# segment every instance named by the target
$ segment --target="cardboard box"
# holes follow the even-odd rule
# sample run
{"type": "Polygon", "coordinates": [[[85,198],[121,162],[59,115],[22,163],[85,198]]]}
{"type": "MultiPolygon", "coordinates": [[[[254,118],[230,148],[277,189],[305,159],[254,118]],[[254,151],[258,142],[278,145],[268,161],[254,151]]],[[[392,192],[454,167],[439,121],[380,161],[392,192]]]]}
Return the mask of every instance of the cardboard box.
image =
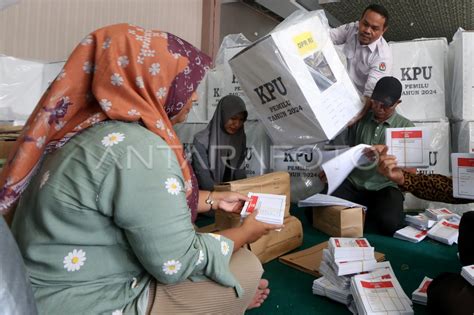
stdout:
{"type": "MultiPolygon", "coordinates": [[[[253,177],[245,179],[228,182],[218,185],[213,188],[217,191],[234,191],[245,195],[249,192],[286,195],[285,217],[289,217],[290,201],[290,178],[288,173],[284,172],[274,172],[267,174],[253,177]]],[[[216,211],[216,225],[219,229],[223,229],[238,226],[240,223],[240,215],[236,214],[226,213],[222,211],[216,211]]]]}
{"type": "Polygon", "coordinates": [[[312,144],[334,138],[363,107],[357,91],[339,58],[330,38],[325,16],[321,16],[321,11],[313,11],[283,22],[272,32],[241,51],[229,61],[231,67],[245,93],[248,97],[274,144],[281,145],[297,145],[312,144]]]}
{"type": "MultiPolygon", "coordinates": [[[[321,243],[307,249],[279,257],[279,261],[294,268],[317,277],[322,276],[319,271],[319,267],[323,257],[323,249],[327,248],[329,242],[325,242],[321,243]]],[[[385,254],[377,252],[375,252],[375,259],[380,262],[385,260],[385,254]]]]}
{"type": "Polygon", "coordinates": [[[313,226],[317,229],[330,236],[339,237],[363,237],[364,212],[362,208],[359,207],[355,208],[349,208],[342,206],[329,206],[325,207],[313,207],[313,226]]]}
{"type": "Polygon", "coordinates": [[[401,98],[402,102],[397,108],[398,113],[411,120],[437,120],[446,117],[445,106],[446,99],[445,86],[445,72],[447,69],[447,62],[448,46],[446,38],[433,38],[431,39],[419,39],[401,42],[390,42],[389,44],[392,50],[393,58],[393,75],[402,82],[403,90],[401,98]]]}

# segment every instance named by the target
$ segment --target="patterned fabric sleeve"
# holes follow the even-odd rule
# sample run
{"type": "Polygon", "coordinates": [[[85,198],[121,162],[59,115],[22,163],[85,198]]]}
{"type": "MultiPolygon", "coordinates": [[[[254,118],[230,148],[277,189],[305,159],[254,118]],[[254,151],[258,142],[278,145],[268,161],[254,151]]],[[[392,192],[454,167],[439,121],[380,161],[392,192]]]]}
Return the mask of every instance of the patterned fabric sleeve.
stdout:
{"type": "Polygon", "coordinates": [[[403,190],[411,193],[415,196],[422,199],[433,201],[443,202],[453,204],[461,204],[473,202],[473,200],[462,199],[453,197],[453,186],[451,178],[438,174],[432,174],[428,175],[420,174],[413,174],[408,172],[404,172],[404,184],[400,186],[403,190]]]}
{"type": "Polygon", "coordinates": [[[165,142],[149,132],[143,139],[132,146],[109,173],[103,183],[98,202],[103,212],[111,212],[115,222],[124,232],[127,239],[137,258],[144,267],[158,282],[168,284],[176,283],[186,280],[207,277],[225,286],[234,287],[239,296],[243,291],[229,269],[229,263],[233,250],[233,242],[223,236],[209,233],[196,233],[191,222],[191,212],[186,202],[185,185],[181,170],[173,152],[165,142]]]}

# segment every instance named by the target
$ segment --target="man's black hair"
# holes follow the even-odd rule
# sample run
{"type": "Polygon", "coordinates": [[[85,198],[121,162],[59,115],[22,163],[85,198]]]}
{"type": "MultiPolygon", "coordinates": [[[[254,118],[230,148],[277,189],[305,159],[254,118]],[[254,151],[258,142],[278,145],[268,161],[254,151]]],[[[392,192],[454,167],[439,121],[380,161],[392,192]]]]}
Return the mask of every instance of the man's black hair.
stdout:
{"type": "Polygon", "coordinates": [[[367,11],[373,11],[379,14],[385,18],[384,27],[384,28],[388,26],[389,16],[389,14],[387,10],[384,6],[377,4],[370,4],[370,5],[366,7],[362,14],[362,18],[364,16],[367,11]]]}

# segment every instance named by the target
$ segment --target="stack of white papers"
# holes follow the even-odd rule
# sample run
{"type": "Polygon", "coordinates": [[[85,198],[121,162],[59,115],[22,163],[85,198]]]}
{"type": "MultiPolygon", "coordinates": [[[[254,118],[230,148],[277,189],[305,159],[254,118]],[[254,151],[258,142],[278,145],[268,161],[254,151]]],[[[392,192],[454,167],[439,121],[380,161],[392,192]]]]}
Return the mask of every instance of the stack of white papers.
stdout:
{"type": "Polygon", "coordinates": [[[324,248],[323,253],[323,260],[327,261],[328,263],[335,272],[338,277],[341,276],[350,275],[363,272],[370,271],[376,268],[377,264],[375,257],[362,260],[346,261],[335,261],[330,251],[324,248]]]}
{"type": "Polygon", "coordinates": [[[251,199],[245,203],[240,216],[245,217],[252,213],[256,210],[259,210],[255,220],[271,224],[283,224],[284,219],[286,199],[286,195],[280,195],[259,193],[255,193],[249,192],[247,196],[251,199]]]}
{"type": "Polygon", "coordinates": [[[421,230],[425,230],[431,228],[436,222],[436,220],[433,220],[429,218],[426,214],[422,213],[421,213],[417,215],[407,215],[405,216],[405,220],[409,225],[421,230]]]}
{"type": "Polygon", "coordinates": [[[355,275],[351,280],[351,290],[357,310],[359,314],[413,314],[411,302],[402,289],[391,268],[381,268],[367,274],[355,275]]]}
{"type": "Polygon", "coordinates": [[[371,247],[367,239],[365,238],[335,238],[333,237],[329,239],[329,243],[328,247],[333,257],[335,262],[353,261],[362,260],[374,259],[374,247],[371,247]]]}
{"type": "Polygon", "coordinates": [[[319,269],[319,272],[329,281],[334,285],[340,289],[342,290],[346,290],[348,291],[350,287],[350,279],[352,275],[340,276],[337,275],[335,270],[332,267],[330,263],[326,262],[323,257],[323,261],[322,259],[319,269]]]}
{"type": "Polygon", "coordinates": [[[315,280],[314,279],[312,290],[313,288],[313,293],[318,295],[325,296],[340,303],[347,305],[351,302],[352,298],[350,290],[343,290],[334,285],[324,277],[321,277],[315,280]]]}
{"type": "Polygon", "coordinates": [[[428,232],[427,236],[445,244],[451,245],[456,242],[457,243],[458,236],[459,232],[459,225],[448,221],[443,219],[439,222],[432,228],[428,232]]]}
{"type": "Polygon", "coordinates": [[[399,230],[398,230],[394,233],[394,237],[400,239],[408,241],[415,243],[417,243],[423,240],[426,236],[428,232],[427,230],[420,230],[415,228],[411,226],[407,226],[403,228],[399,230]]]}
{"type": "Polygon", "coordinates": [[[412,293],[412,301],[419,304],[426,305],[427,303],[427,290],[432,280],[432,279],[425,276],[418,288],[412,293]]]}
{"type": "Polygon", "coordinates": [[[474,285],[474,265],[470,265],[462,268],[461,274],[473,287],[474,285]]]}
{"type": "Polygon", "coordinates": [[[426,209],[425,212],[426,215],[433,220],[439,221],[443,219],[447,219],[457,215],[456,214],[446,208],[439,208],[437,209],[426,209]]]}

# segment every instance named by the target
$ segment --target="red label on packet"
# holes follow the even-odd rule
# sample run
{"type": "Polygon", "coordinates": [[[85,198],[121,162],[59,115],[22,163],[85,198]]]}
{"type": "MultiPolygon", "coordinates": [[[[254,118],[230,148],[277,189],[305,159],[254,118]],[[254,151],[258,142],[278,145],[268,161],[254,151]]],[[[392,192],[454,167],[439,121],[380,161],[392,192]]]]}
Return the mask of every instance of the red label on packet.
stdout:
{"type": "Polygon", "coordinates": [[[355,241],[359,247],[368,247],[368,245],[366,241],[364,240],[357,240],[355,241]]]}
{"type": "Polygon", "coordinates": [[[392,278],[390,274],[386,274],[381,277],[383,279],[391,279],[392,278]]]}
{"type": "Polygon", "coordinates": [[[422,231],[414,236],[417,238],[419,238],[424,236],[429,232],[425,230],[423,231],[422,231]]]}
{"type": "Polygon", "coordinates": [[[253,212],[256,208],[257,203],[258,199],[258,196],[251,196],[250,199],[249,204],[246,210],[247,213],[253,213],[253,212]]]}
{"type": "Polygon", "coordinates": [[[361,284],[363,288],[375,289],[380,288],[393,288],[394,286],[392,282],[390,281],[372,282],[361,281],[361,284]]]}
{"type": "Polygon", "coordinates": [[[421,293],[426,293],[429,285],[430,285],[431,281],[432,280],[427,280],[423,285],[421,289],[420,290],[421,293]]]}
{"type": "Polygon", "coordinates": [[[440,211],[447,214],[451,214],[453,213],[449,210],[444,208],[440,211]]]}
{"type": "Polygon", "coordinates": [[[337,239],[335,239],[336,248],[337,247],[342,247],[340,245],[340,241],[337,239]]]}
{"type": "Polygon", "coordinates": [[[422,138],[422,131],[392,131],[392,138],[422,138]]]}
{"type": "Polygon", "coordinates": [[[461,167],[474,167],[474,159],[472,158],[459,158],[458,161],[458,166],[461,167]]]}
{"type": "Polygon", "coordinates": [[[455,229],[459,229],[459,226],[455,224],[451,223],[444,221],[446,222],[441,223],[445,226],[450,227],[455,229]]]}

